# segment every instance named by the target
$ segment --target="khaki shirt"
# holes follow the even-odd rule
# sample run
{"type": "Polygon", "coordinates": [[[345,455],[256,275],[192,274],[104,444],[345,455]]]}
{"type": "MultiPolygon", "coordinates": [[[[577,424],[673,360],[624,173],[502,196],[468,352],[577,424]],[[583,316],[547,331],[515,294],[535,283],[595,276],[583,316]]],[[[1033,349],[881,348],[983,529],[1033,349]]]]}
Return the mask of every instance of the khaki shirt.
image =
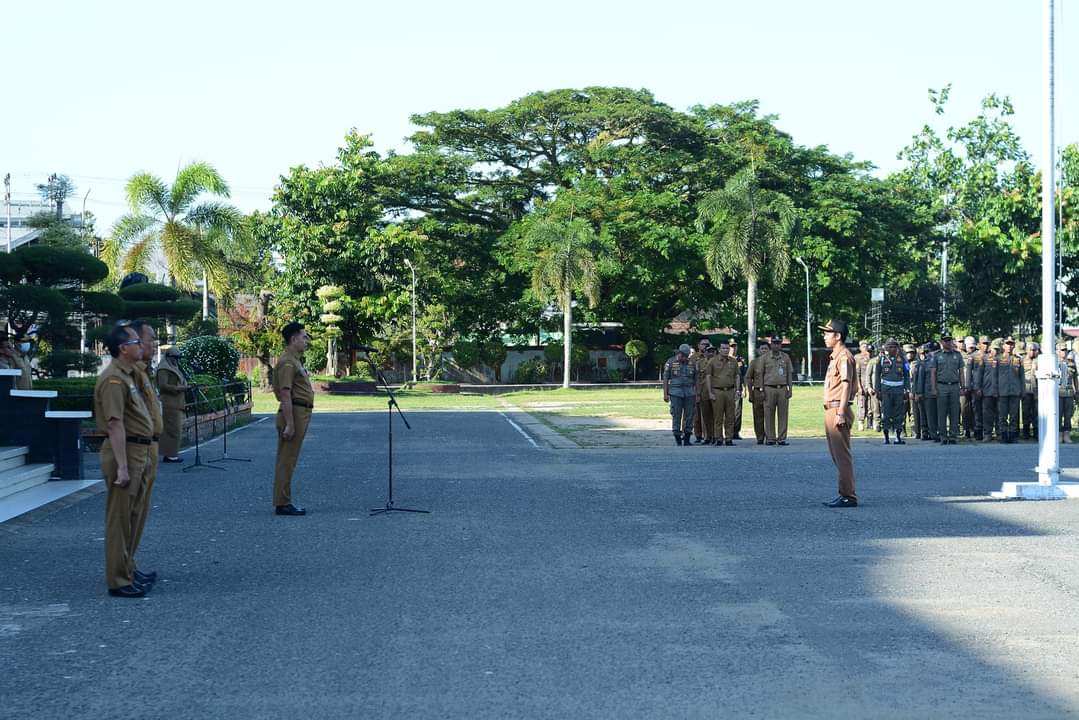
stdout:
{"type": "Polygon", "coordinates": [[[153,428],[153,436],[157,437],[163,432],[163,413],[159,395],[157,389],[151,382],[149,378],[149,364],[143,361],[135,364],[140,376],[139,387],[144,396],[147,406],[151,413],[153,428]]]}
{"type": "Polygon", "coordinates": [[[13,357],[0,356],[0,369],[6,369],[19,370],[22,374],[15,381],[15,388],[19,390],[32,390],[32,377],[30,361],[17,350],[13,350],[13,357]]]}
{"type": "Polygon", "coordinates": [[[1036,373],[1038,362],[1038,357],[1032,358],[1025,354],[1022,359],[1024,370],[1024,381],[1025,387],[1024,392],[1027,394],[1038,394],[1036,373]]]}
{"type": "Polygon", "coordinates": [[[106,433],[109,419],[117,419],[123,422],[125,434],[135,436],[150,437],[154,435],[154,418],[148,405],[145,391],[139,386],[142,381],[141,373],[135,365],[128,363],[121,358],[114,358],[98,377],[94,392],[94,412],[97,429],[106,433]]]}
{"type": "Polygon", "coordinates": [[[313,406],[314,394],[308,372],[302,363],[302,359],[287,349],[280,357],[274,369],[273,376],[273,390],[276,398],[280,403],[282,390],[289,389],[293,403],[308,406],[313,406]]]}
{"type": "Polygon", "coordinates": [[[789,356],[782,352],[770,351],[762,356],[762,364],[761,368],[762,384],[766,386],[784,386],[790,388],[792,381],[793,367],[789,356]]]}
{"type": "Polygon", "coordinates": [[[841,343],[837,343],[830,357],[830,362],[824,378],[823,389],[823,398],[825,405],[830,407],[837,402],[840,409],[846,408],[852,400],[855,391],[856,375],[854,358],[848,349],[841,343]]]}
{"type": "Polygon", "coordinates": [[[758,389],[763,387],[763,375],[762,371],[764,358],[764,354],[755,357],[748,365],[745,382],[748,387],[752,389],[758,389]]]}
{"type": "Polygon", "coordinates": [[[936,380],[937,384],[957,384],[963,382],[963,370],[964,360],[961,353],[955,350],[947,351],[942,350],[936,354],[935,360],[936,380]]]}
{"type": "Polygon", "coordinates": [[[867,392],[870,386],[869,384],[870,380],[866,373],[869,360],[873,357],[869,352],[860,352],[854,356],[855,362],[856,375],[859,381],[859,392],[867,392]]]}
{"type": "Polygon", "coordinates": [[[732,389],[740,386],[740,374],[737,359],[728,356],[724,357],[716,356],[707,363],[706,370],[709,386],[713,389],[732,389]]]}

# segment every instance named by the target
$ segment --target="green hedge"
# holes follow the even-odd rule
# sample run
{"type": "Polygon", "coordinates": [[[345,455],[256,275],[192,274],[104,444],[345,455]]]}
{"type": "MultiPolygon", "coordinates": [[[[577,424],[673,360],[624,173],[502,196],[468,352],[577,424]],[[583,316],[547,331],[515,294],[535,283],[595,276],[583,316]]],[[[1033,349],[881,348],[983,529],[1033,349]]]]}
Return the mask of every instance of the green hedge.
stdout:
{"type": "Polygon", "coordinates": [[[35,380],[32,387],[36,390],[58,390],[59,396],[50,402],[50,408],[54,410],[75,411],[92,411],[94,390],[97,377],[83,377],[79,378],[59,378],[35,380]]]}

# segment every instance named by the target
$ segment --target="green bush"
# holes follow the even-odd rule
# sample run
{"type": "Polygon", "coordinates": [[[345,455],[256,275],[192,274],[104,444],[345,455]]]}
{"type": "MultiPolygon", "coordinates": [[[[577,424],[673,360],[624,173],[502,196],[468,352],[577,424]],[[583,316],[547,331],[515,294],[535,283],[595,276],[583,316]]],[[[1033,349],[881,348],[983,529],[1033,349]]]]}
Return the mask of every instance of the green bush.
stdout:
{"type": "Polygon", "coordinates": [[[50,377],[59,379],[66,378],[68,371],[74,371],[88,373],[96,373],[101,361],[99,357],[92,353],[83,353],[72,350],[54,350],[38,359],[38,367],[50,377]]]}
{"type": "Polygon", "coordinates": [[[540,383],[546,381],[548,374],[548,366],[541,358],[532,358],[522,362],[515,371],[514,382],[518,384],[529,384],[540,383]]]}
{"type": "Polygon", "coordinates": [[[93,397],[97,377],[82,377],[80,378],[58,378],[35,380],[34,385],[34,390],[56,390],[59,394],[57,398],[50,401],[50,408],[54,410],[73,411],[93,411],[93,397]]]}
{"type": "Polygon", "coordinates": [[[198,337],[219,335],[219,328],[217,320],[212,318],[203,320],[201,316],[197,316],[177,328],[177,336],[179,342],[184,342],[198,337]]]}
{"type": "Polygon", "coordinates": [[[199,374],[205,374],[220,379],[235,378],[241,356],[231,339],[209,336],[201,336],[180,344],[181,359],[180,366],[189,377],[199,374]]]}
{"type": "Polygon", "coordinates": [[[321,338],[311,338],[308,349],[304,352],[303,362],[305,367],[310,372],[320,372],[326,368],[327,364],[327,343],[325,339],[321,338]]]}

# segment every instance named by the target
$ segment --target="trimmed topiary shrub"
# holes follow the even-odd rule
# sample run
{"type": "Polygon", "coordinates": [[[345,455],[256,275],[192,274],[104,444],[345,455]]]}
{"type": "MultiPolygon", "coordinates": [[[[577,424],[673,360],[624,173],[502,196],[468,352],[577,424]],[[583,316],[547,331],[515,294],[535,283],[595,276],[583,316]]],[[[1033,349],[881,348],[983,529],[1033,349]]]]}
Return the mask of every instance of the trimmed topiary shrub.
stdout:
{"type": "Polygon", "coordinates": [[[522,362],[515,371],[514,382],[518,384],[532,384],[544,382],[547,378],[548,374],[548,366],[542,359],[536,358],[532,358],[522,362]]]}

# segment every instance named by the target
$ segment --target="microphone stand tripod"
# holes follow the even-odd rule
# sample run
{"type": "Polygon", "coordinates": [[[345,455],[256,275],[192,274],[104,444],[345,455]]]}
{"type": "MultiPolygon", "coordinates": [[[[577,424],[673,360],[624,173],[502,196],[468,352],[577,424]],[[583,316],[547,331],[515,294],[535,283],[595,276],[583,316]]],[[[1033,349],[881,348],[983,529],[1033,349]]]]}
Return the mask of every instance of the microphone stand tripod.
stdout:
{"type": "Polygon", "coordinates": [[[223,395],[225,414],[224,430],[222,438],[223,442],[223,453],[222,457],[208,461],[212,463],[231,461],[253,462],[250,458],[230,457],[228,453],[227,440],[229,432],[229,424],[230,410],[229,393],[226,386],[223,386],[223,395]]]}
{"type": "Polygon", "coordinates": [[[405,512],[429,514],[431,511],[398,507],[394,506],[393,489],[393,413],[395,408],[407,429],[411,430],[411,427],[399,406],[394,395],[381,371],[368,354],[366,358],[376,378],[382,385],[388,396],[387,408],[388,414],[388,497],[385,507],[371,509],[370,514],[372,516],[384,513],[399,512],[405,512]]]}
{"type": "Polygon", "coordinates": [[[200,451],[199,434],[198,430],[199,426],[198,397],[200,394],[209,407],[209,403],[205,395],[197,383],[191,386],[195,396],[194,408],[195,414],[195,421],[194,425],[195,433],[195,448],[196,452],[195,461],[192,465],[183,468],[181,472],[185,473],[196,468],[204,468],[222,471],[225,469],[201,462],[200,451]]]}

